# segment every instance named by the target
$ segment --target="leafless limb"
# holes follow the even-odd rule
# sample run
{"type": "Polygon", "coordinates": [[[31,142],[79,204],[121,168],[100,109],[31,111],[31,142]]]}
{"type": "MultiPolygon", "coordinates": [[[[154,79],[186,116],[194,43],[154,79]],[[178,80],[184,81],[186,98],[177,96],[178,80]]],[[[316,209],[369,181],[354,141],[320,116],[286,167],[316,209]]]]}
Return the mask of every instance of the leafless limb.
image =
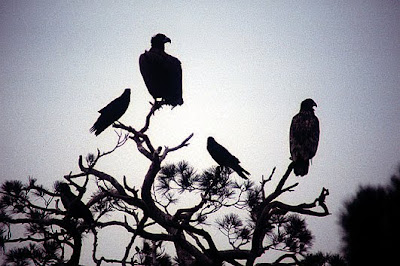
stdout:
{"type": "Polygon", "coordinates": [[[161,108],[162,106],[162,102],[156,101],[153,104],[152,102],[152,107],[150,111],[146,117],[145,123],[144,127],[138,132],[142,133],[146,132],[149,127],[150,123],[150,119],[153,114],[154,116],[155,111],[161,108]]]}
{"type": "Polygon", "coordinates": [[[138,198],[138,190],[133,187],[134,188],[129,187],[126,180],[126,176],[123,177],[124,188],[130,192],[134,195],[134,197],[138,198]]]}
{"type": "Polygon", "coordinates": [[[189,145],[188,141],[193,137],[194,133],[192,133],[183,141],[182,142],[182,143],[175,147],[171,148],[165,147],[164,151],[160,158],[160,161],[163,161],[169,152],[175,151],[183,147],[185,147],[189,145]]]}
{"type": "Polygon", "coordinates": [[[261,186],[262,196],[264,199],[265,197],[265,190],[264,188],[267,182],[268,183],[270,181],[271,181],[276,169],[276,168],[275,166],[272,170],[272,171],[268,179],[264,179],[264,176],[262,176],[261,186]]]}

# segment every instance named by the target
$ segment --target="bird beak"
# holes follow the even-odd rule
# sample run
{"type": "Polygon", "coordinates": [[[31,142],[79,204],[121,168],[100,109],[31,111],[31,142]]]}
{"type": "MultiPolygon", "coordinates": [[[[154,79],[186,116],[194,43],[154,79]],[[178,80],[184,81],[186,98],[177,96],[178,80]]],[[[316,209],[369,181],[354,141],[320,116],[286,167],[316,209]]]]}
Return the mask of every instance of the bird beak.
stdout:
{"type": "Polygon", "coordinates": [[[170,43],[171,43],[171,39],[167,37],[165,37],[164,42],[165,43],[169,42],[170,43]]]}

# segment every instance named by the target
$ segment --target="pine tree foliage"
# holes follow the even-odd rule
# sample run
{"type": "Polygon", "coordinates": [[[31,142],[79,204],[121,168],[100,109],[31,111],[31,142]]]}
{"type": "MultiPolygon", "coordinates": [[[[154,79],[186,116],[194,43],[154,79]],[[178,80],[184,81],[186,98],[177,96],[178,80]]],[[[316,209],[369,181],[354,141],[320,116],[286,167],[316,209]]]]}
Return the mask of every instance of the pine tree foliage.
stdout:
{"type": "Polygon", "coordinates": [[[343,250],[350,265],[396,265],[398,261],[397,253],[400,247],[400,207],[400,167],[397,174],[392,176],[390,184],[386,187],[382,186],[371,186],[361,187],[353,198],[347,202],[341,216],[340,223],[343,230],[343,250]]]}

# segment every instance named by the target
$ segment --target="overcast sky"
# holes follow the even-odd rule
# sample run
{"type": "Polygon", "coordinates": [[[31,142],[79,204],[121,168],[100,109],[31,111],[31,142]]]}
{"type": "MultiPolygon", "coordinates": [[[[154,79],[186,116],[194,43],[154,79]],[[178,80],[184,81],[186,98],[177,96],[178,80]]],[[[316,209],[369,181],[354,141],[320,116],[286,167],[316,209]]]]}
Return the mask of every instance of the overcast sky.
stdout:
{"type": "MultiPolygon", "coordinates": [[[[149,132],[155,146],[175,146],[193,132],[191,145],[168,156],[168,163],[184,159],[200,170],[215,164],[206,149],[206,138],[211,135],[241,160],[241,165],[251,173],[251,179],[258,180],[277,166],[276,179],[283,174],[290,161],[288,136],[291,119],[298,111],[302,100],[311,97],[316,101],[321,130],[319,148],[306,177],[300,179],[293,176],[288,182],[301,182],[296,191],[286,195],[285,200],[295,204],[314,200],[324,186],[331,191],[326,203],[333,214],[329,217],[307,219],[309,226],[316,237],[313,250],[340,252],[340,229],[337,222],[343,203],[352,196],[360,185],[386,184],[400,161],[400,1],[373,1],[0,1],[0,180],[15,179],[25,181],[31,175],[47,186],[71,171],[78,172],[77,160],[79,155],[113,148],[117,136],[111,128],[97,137],[89,133],[89,129],[97,119],[99,110],[122,93],[125,87],[132,88],[131,105],[120,121],[138,128],[142,126],[151,100],[139,71],[138,56],[150,47],[150,37],[160,32],[171,38],[173,43],[166,45],[166,51],[182,60],[184,104],[172,110],[165,108],[154,115],[149,132]]],[[[131,184],[139,187],[150,162],[138,153],[133,143],[129,143],[99,163],[98,168],[121,179],[123,175],[129,176],[131,184]]],[[[110,243],[118,243],[118,237],[109,239],[110,243]]]]}

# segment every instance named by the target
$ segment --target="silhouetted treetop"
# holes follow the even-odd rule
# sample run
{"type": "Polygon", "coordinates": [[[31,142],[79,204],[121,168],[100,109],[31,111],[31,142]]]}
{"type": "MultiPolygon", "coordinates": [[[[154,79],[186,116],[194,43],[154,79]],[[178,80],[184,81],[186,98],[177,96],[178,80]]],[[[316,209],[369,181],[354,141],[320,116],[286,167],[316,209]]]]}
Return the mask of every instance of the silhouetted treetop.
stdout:
{"type": "Polygon", "coordinates": [[[247,178],[251,174],[240,166],[240,161],[212,137],[207,138],[207,150],[218,165],[199,170],[184,160],[167,164],[167,156],[189,146],[193,133],[178,142],[156,146],[148,134],[154,114],[165,104],[173,107],[183,104],[182,93],[182,72],[180,60],[165,53],[165,44],[172,41],[163,34],[157,34],[151,40],[151,48],[139,57],[140,70],[148,90],[154,99],[141,127],[121,123],[118,119],[126,112],[130,101],[130,88],[125,89],[124,93],[99,111],[100,115],[90,131],[98,135],[111,125],[116,129],[117,142],[111,150],[88,154],[85,159],[81,154],[78,159],[78,171],[65,174],[63,182],[58,181],[52,190],[39,186],[33,178],[27,184],[17,181],[7,181],[2,184],[0,192],[0,244],[4,249],[7,265],[79,265],[83,245],[92,245],[91,259],[96,266],[100,266],[104,263],[127,265],[206,265],[221,266],[226,264],[251,266],[265,253],[271,250],[278,252],[277,258],[270,265],[298,265],[308,253],[313,241],[313,236],[307,228],[304,216],[324,217],[330,214],[326,202],[329,191],[324,187],[313,196],[307,195],[300,202],[289,204],[282,200],[284,194],[294,193],[299,183],[290,180],[291,172],[302,176],[307,174],[309,161],[316,153],[319,135],[319,125],[313,109],[315,102],[309,98],[302,102],[300,112],[293,119],[290,131],[291,161],[282,175],[277,177],[274,168],[268,178],[247,178]],[[122,149],[133,148],[145,158],[146,169],[142,172],[133,171],[124,176],[113,175],[105,170],[100,163],[111,154],[117,155],[122,149]],[[121,252],[107,252],[101,245],[108,247],[110,237],[115,237],[116,230],[123,233],[119,239],[121,252]],[[176,255],[173,259],[165,251],[166,246],[176,255]],[[92,190],[89,199],[83,197],[88,190],[92,190]],[[138,188],[132,185],[135,181],[140,183],[138,188]],[[90,237],[90,241],[83,241],[84,237],[90,237]],[[20,244],[15,248],[11,247],[16,243],[20,244]]]}
{"type": "Polygon", "coordinates": [[[350,265],[395,265],[399,262],[398,253],[400,246],[400,168],[398,173],[392,177],[390,185],[386,187],[380,186],[369,186],[361,187],[353,198],[345,204],[345,208],[342,213],[340,223],[343,230],[343,239],[344,243],[343,250],[350,265]]]}

